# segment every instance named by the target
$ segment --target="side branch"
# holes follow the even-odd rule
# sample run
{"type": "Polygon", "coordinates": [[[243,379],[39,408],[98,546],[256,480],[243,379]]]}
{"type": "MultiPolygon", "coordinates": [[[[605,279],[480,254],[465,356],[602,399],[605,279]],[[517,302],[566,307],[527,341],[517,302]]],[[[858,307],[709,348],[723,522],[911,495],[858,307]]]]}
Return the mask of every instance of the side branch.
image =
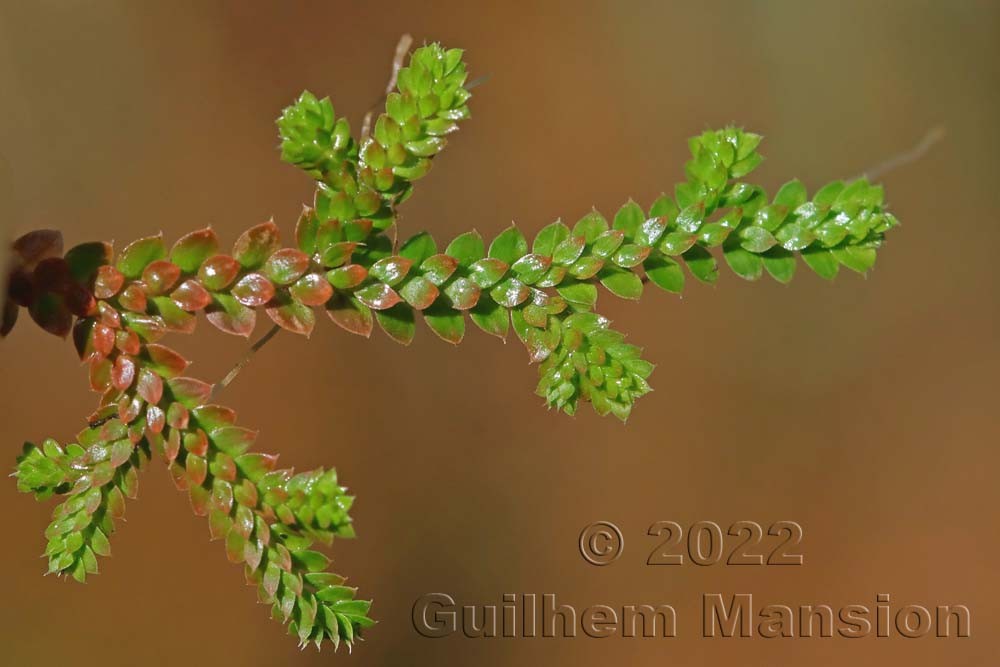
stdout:
{"type": "Polygon", "coordinates": [[[403,62],[412,44],[413,40],[411,34],[405,33],[400,38],[397,44],[391,67],[391,73],[383,95],[373,103],[367,112],[363,120],[361,131],[361,137],[362,141],[370,135],[372,117],[379,106],[383,104],[386,99],[396,86],[399,72],[403,65],[403,62]]]}
{"type": "Polygon", "coordinates": [[[215,397],[224,389],[233,382],[242,369],[250,363],[256,352],[265,346],[275,335],[281,331],[281,327],[276,324],[257,341],[253,344],[241,360],[217,383],[212,388],[212,396],[215,397]]]}
{"type": "Polygon", "coordinates": [[[895,155],[879,164],[864,171],[859,177],[873,181],[895,169],[912,163],[920,159],[936,144],[946,136],[946,126],[940,125],[930,129],[917,144],[907,151],[895,155]]]}

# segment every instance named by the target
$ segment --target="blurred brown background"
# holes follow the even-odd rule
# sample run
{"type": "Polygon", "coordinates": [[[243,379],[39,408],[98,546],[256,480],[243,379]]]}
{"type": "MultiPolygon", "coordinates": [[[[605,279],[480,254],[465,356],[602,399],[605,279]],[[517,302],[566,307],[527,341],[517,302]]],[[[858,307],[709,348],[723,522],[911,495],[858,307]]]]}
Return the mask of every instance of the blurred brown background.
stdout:
{"type": "MultiPolygon", "coordinates": [[[[0,663],[7,665],[320,665],[337,661],[360,665],[656,664],[985,665],[995,660],[998,609],[997,450],[998,304],[996,249],[1000,244],[996,197],[1000,149],[1000,5],[994,2],[738,2],[404,3],[83,2],[51,0],[0,6],[0,204],[5,234],[46,226],[62,228],[69,242],[112,238],[123,242],[161,229],[171,239],[210,222],[226,239],[272,215],[289,234],[312,184],[277,158],[274,117],[303,87],[328,95],[354,125],[383,88],[393,48],[401,32],[466,48],[473,76],[491,75],[472,100],[473,115],[405,208],[404,231],[431,230],[442,240],[473,226],[491,236],[514,219],[531,233],[560,216],[571,222],[594,205],[610,214],[631,195],[645,204],[682,177],[688,135],[733,121],[767,135],[759,180],[771,189],[795,175],[813,189],[828,179],[853,175],[910,146],[932,126],[946,124],[949,136],[926,157],[883,178],[893,210],[901,220],[867,280],[851,273],[828,285],[803,267],[791,286],[745,283],[726,270],[716,289],[692,284],[682,300],[651,289],[638,305],[603,297],[601,307],[658,365],[654,393],[640,401],[627,427],[583,409],[576,419],[546,411],[532,392],[537,376],[515,341],[505,346],[474,330],[454,349],[422,327],[412,348],[352,337],[326,322],[309,341],[281,334],[244,373],[225,399],[263,433],[259,445],[300,468],[332,463],[359,498],[353,513],[360,538],[335,548],[335,567],[372,599],[379,624],[352,656],[299,651],[268,614],[157,464],[148,471],[99,575],[84,587],[43,577],[42,534],[50,509],[4,483],[0,663]],[[498,604],[504,592],[552,593],[581,609],[591,604],[673,603],[680,617],[679,639],[431,640],[418,637],[409,623],[412,601],[427,592],[448,592],[464,604],[498,604]],[[972,639],[700,640],[700,595],[751,591],[761,602],[874,606],[876,593],[891,593],[894,605],[966,603],[973,612],[972,639]],[[646,567],[648,525],[661,518],[681,522],[791,519],[804,525],[806,565],[798,568],[646,567]],[[575,544],[582,526],[600,519],[616,521],[625,532],[625,555],[611,567],[596,569],[581,560],[575,544]]],[[[71,438],[94,403],[70,347],[30,326],[21,326],[0,346],[2,438],[10,467],[24,439],[71,438]]],[[[193,374],[215,380],[242,354],[243,344],[203,324],[195,338],[173,341],[197,361],[193,374]]]]}

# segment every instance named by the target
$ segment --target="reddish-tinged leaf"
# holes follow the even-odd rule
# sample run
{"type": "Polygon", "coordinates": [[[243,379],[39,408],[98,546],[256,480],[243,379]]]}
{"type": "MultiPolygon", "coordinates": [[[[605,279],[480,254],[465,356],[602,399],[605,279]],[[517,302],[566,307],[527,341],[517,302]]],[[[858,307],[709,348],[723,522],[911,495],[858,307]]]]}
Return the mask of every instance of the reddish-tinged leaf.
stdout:
{"type": "Polygon", "coordinates": [[[116,358],[111,374],[111,381],[113,386],[118,390],[123,391],[131,386],[136,376],[136,364],[129,356],[121,355],[116,358]]]}
{"type": "Polygon", "coordinates": [[[187,408],[191,409],[204,404],[209,399],[212,389],[211,385],[200,380],[187,377],[177,377],[167,381],[167,385],[173,397],[187,408]]]}
{"type": "Polygon", "coordinates": [[[192,273],[198,270],[203,261],[218,251],[218,240],[214,232],[210,227],[187,234],[178,240],[171,249],[170,256],[171,261],[178,266],[184,273],[192,273]]]}
{"type": "Polygon", "coordinates": [[[126,330],[111,331],[114,333],[114,344],[117,349],[126,354],[131,355],[138,355],[141,349],[141,342],[138,335],[134,331],[126,330]]]}
{"type": "Polygon", "coordinates": [[[252,481],[256,482],[265,474],[274,470],[279,456],[275,455],[262,453],[241,454],[236,460],[236,464],[245,476],[252,481]]]}
{"type": "Polygon", "coordinates": [[[385,310],[403,301],[396,292],[390,287],[383,283],[374,283],[355,292],[355,296],[364,304],[375,310],[385,310]]]}
{"type": "Polygon", "coordinates": [[[115,308],[106,302],[102,301],[98,303],[98,319],[107,326],[113,329],[117,329],[121,328],[121,322],[119,313],[115,308]]]}
{"type": "Polygon", "coordinates": [[[155,405],[159,404],[162,397],[163,389],[163,381],[161,377],[148,369],[144,368],[139,370],[136,391],[146,402],[155,405]]]}
{"type": "Polygon", "coordinates": [[[437,287],[424,276],[414,276],[405,282],[399,292],[400,296],[415,309],[419,310],[423,310],[428,307],[436,300],[439,295],[439,291],[437,287]]]}
{"type": "Polygon", "coordinates": [[[146,346],[146,352],[151,369],[164,378],[174,378],[184,371],[188,364],[186,360],[174,350],[158,344],[150,344],[146,346]]]}
{"type": "Polygon", "coordinates": [[[90,290],[83,286],[77,283],[71,283],[63,289],[63,297],[70,312],[78,317],[91,317],[97,313],[97,302],[90,290]]]}
{"type": "Polygon", "coordinates": [[[311,308],[295,301],[289,301],[280,305],[274,305],[266,308],[266,313],[274,323],[289,331],[310,337],[315,324],[315,315],[311,308]]]}
{"type": "Polygon", "coordinates": [[[229,426],[234,424],[236,420],[236,412],[230,408],[224,406],[212,404],[198,406],[192,410],[193,414],[198,424],[208,430],[212,430],[223,427],[229,426]]]}
{"type": "Polygon", "coordinates": [[[252,532],[254,524],[254,516],[252,511],[246,507],[237,505],[234,519],[234,529],[238,531],[243,538],[248,538],[252,532]]]}
{"type": "Polygon", "coordinates": [[[103,357],[108,356],[115,347],[115,332],[110,328],[105,326],[99,322],[95,322],[93,328],[90,333],[91,344],[95,352],[103,357]]]}
{"type": "Polygon", "coordinates": [[[138,476],[135,467],[129,467],[122,476],[121,480],[118,485],[126,497],[133,499],[137,497],[138,489],[138,476]]]}
{"type": "Polygon", "coordinates": [[[350,289],[359,285],[364,281],[368,274],[366,269],[362,265],[353,264],[334,269],[326,273],[326,277],[333,287],[339,289],[350,289]]]}
{"type": "Polygon", "coordinates": [[[268,564],[263,576],[261,584],[268,597],[268,602],[272,601],[277,591],[280,582],[282,570],[273,562],[268,564]]]}
{"type": "Polygon", "coordinates": [[[211,291],[219,291],[230,285],[240,272],[240,264],[233,258],[226,255],[214,255],[205,260],[198,270],[198,280],[205,288],[211,291]]]}
{"type": "Polygon", "coordinates": [[[543,307],[533,304],[526,304],[521,311],[525,321],[530,325],[539,328],[544,328],[548,322],[548,314],[543,307]]]}
{"type": "Polygon", "coordinates": [[[271,220],[251,228],[242,234],[234,245],[232,255],[244,268],[255,269],[263,265],[269,256],[280,247],[280,235],[278,227],[271,220]]]}
{"type": "MultiPolygon", "coordinates": [[[[128,437],[133,443],[138,444],[144,437],[148,439],[151,445],[155,446],[158,441],[159,435],[150,433],[145,427],[145,421],[139,420],[128,425],[128,437]]],[[[141,411],[142,401],[137,396],[136,399],[141,411]]]]}
{"type": "Polygon", "coordinates": [[[225,426],[211,431],[211,441],[216,447],[231,456],[238,456],[242,454],[253,445],[257,437],[257,432],[246,428],[234,426],[225,426]]]}
{"type": "Polygon", "coordinates": [[[556,264],[567,266],[576,261],[582,255],[586,242],[585,237],[580,235],[574,235],[557,245],[553,252],[552,261],[556,264]]]}
{"type": "Polygon", "coordinates": [[[373,277],[391,286],[395,286],[406,276],[413,264],[412,260],[399,256],[390,256],[379,260],[372,266],[369,272],[373,277]]]}
{"type": "MultiPolygon", "coordinates": [[[[256,537],[259,543],[265,546],[271,544],[271,531],[266,518],[259,513],[256,518],[256,537]]],[[[250,484],[250,481],[244,480],[245,485],[250,484]]]]}
{"type": "Polygon", "coordinates": [[[216,509],[210,509],[208,516],[211,541],[221,539],[227,535],[232,525],[232,522],[227,513],[216,509]]]}
{"type": "Polygon", "coordinates": [[[176,488],[179,490],[187,490],[189,485],[185,469],[180,464],[178,461],[171,461],[168,467],[168,471],[176,488]]]}
{"type": "Polygon", "coordinates": [[[142,280],[146,287],[146,291],[151,295],[158,295],[163,294],[173,287],[179,278],[181,273],[180,267],[166,260],[158,260],[147,265],[142,274],[142,280]]]}
{"type": "Polygon", "coordinates": [[[260,273],[249,273],[239,280],[231,291],[233,297],[245,306],[254,307],[262,306],[272,300],[275,294],[275,287],[269,279],[260,273]]]}
{"type": "Polygon", "coordinates": [[[111,386],[111,374],[113,366],[112,362],[107,358],[91,361],[89,368],[89,380],[92,391],[102,393],[108,390],[111,386]]]}
{"type": "Polygon", "coordinates": [[[182,444],[185,451],[196,456],[205,456],[208,451],[209,442],[206,433],[201,428],[185,434],[182,439],[182,444]]]}
{"type": "Polygon", "coordinates": [[[114,348],[116,335],[114,331],[105,325],[93,320],[79,320],[74,329],[74,338],[84,337],[82,350],[78,341],[78,351],[82,360],[88,360],[92,354],[98,357],[107,357],[114,348]]]}
{"type": "Polygon", "coordinates": [[[326,311],[329,317],[339,326],[348,332],[366,337],[370,336],[374,324],[374,320],[371,309],[366,306],[352,296],[336,293],[332,299],[326,303],[326,311]]]}
{"type": "Polygon", "coordinates": [[[493,300],[502,306],[509,308],[516,306],[528,299],[531,294],[531,289],[516,279],[511,277],[499,283],[491,290],[490,295],[493,300]]]}
{"type": "Polygon", "coordinates": [[[319,306],[324,304],[330,299],[333,294],[333,288],[323,275],[315,273],[310,273],[302,277],[289,288],[289,292],[294,299],[306,306],[319,306]]]}
{"type": "Polygon", "coordinates": [[[248,540],[244,548],[244,558],[248,568],[255,571],[259,566],[263,556],[263,547],[254,540],[248,540]]]}
{"type": "Polygon", "coordinates": [[[480,297],[481,291],[477,285],[467,278],[457,278],[448,285],[445,289],[445,294],[451,302],[451,307],[457,310],[468,310],[475,306],[480,297]]]}
{"type": "Polygon", "coordinates": [[[528,330],[525,342],[525,345],[529,354],[529,359],[530,363],[537,363],[546,359],[551,353],[551,349],[547,342],[543,331],[533,328],[528,330]]]}
{"type": "Polygon", "coordinates": [[[195,486],[201,485],[207,477],[207,471],[208,473],[206,458],[192,454],[188,454],[185,459],[185,466],[189,482],[195,486]]]}
{"type": "Polygon", "coordinates": [[[154,307],[167,329],[171,331],[183,333],[191,333],[196,329],[197,319],[195,315],[184,310],[174,301],[168,297],[164,296],[153,297],[154,307]]]}
{"type": "MultiPolygon", "coordinates": [[[[594,276],[603,268],[605,263],[603,259],[595,256],[583,256],[568,268],[568,273],[579,280],[585,280],[594,276]]],[[[646,254],[648,254],[650,248],[645,248],[646,254]]]]}
{"type": "Polygon", "coordinates": [[[243,561],[244,555],[244,550],[246,541],[234,527],[229,532],[226,538],[225,544],[227,557],[232,563],[239,563],[243,561]]]}
{"type": "Polygon", "coordinates": [[[184,311],[195,312],[204,308],[211,303],[211,296],[207,290],[196,280],[187,280],[178,287],[170,296],[184,311]]]}
{"type": "Polygon", "coordinates": [[[135,279],[139,278],[147,265],[166,256],[166,249],[162,237],[158,235],[137,240],[127,246],[121,253],[115,267],[124,274],[126,278],[135,279]]]}
{"type": "MultiPolygon", "coordinates": [[[[423,275],[431,282],[437,286],[441,285],[449,279],[454,273],[459,265],[459,261],[454,257],[447,254],[436,254],[426,259],[420,266],[423,275]]],[[[481,238],[478,244],[482,245],[481,238]]]]}
{"type": "MultiPolygon", "coordinates": [[[[622,246],[612,257],[612,261],[619,266],[626,268],[630,268],[640,265],[650,255],[651,249],[649,246],[644,246],[630,243],[622,246]]],[[[583,277],[577,275],[578,279],[583,277]]]]}
{"type": "Polygon", "coordinates": [[[220,479],[215,474],[216,478],[213,483],[212,493],[213,497],[212,504],[218,510],[227,514],[231,512],[234,500],[234,495],[231,483],[220,479]]]}
{"type": "Polygon", "coordinates": [[[130,424],[138,418],[143,406],[143,402],[141,398],[128,394],[122,395],[118,403],[118,417],[124,424],[130,424]]]}
{"type": "Polygon", "coordinates": [[[124,284],[125,276],[111,265],[104,265],[97,270],[97,274],[94,285],[94,295],[99,299],[109,299],[117,294],[124,284]]]}
{"type": "Polygon", "coordinates": [[[256,320],[255,311],[239,303],[233,296],[226,294],[215,294],[213,302],[206,310],[207,318],[210,323],[226,333],[248,337],[253,331],[256,320]]]}
{"type": "Polygon", "coordinates": [[[125,499],[123,494],[118,488],[113,486],[107,496],[107,508],[112,518],[117,519],[123,518],[125,513],[125,499]]]}
{"type": "Polygon", "coordinates": [[[382,330],[394,340],[402,345],[409,345],[413,340],[416,328],[414,310],[404,303],[400,303],[387,310],[376,311],[375,316],[382,330]]]}
{"type": "Polygon", "coordinates": [[[208,512],[210,497],[210,491],[204,487],[199,485],[193,485],[189,487],[189,498],[193,513],[197,516],[206,516],[208,512]]]}
{"type": "Polygon", "coordinates": [[[292,283],[302,276],[309,267],[309,257],[301,251],[293,248],[285,248],[275,252],[269,256],[263,266],[262,271],[266,276],[279,285],[287,285],[292,283]]]}
{"type": "Polygon", "coordinates": [[[131,313],[124,313],[123,316],[125,326],[139,335],[144,340],[148,342],[152,342],[160,339],[166,332],[166,327],[160,317],[143,314],[131,313]]]}
{"type": "Polygon", "coordinates": [[[233,457],[223,453],[218,453],[215,457],[215,459],[210,467],[210,472],[219,480],[227,482],[235,482],[237,479],[237,469],[233,457]]]}
{"type": "Polygon", "coordinates": [[[363,241],[370,236],[373,226],[373,221],[369,219],[358,219],[345,222],[343,226],[344,235],[346,240],[357,242],[363,241]]]}
{"type": "Polygon", "coordinates": [[[321,260],[322,265],[329,268],[335,268],[343,265],[349,262],[358,244],[357,242],[337,242],[330,245],[322,251],[321,260]]]}
{"type": "Polygon", "coordinates": [[[529,284],[533,284],[543,277],[552,265],[551,257],[544,255],[531,253],[523,256],[513,263],[510,268],[521,281],[529,284]]]}
{"type": "Polygon", "coordinates": [[[124,309],[137,313],[145,313],[148,304],[147,295],[141,284],[133,282],[126,287],[119,297],[119,302],[124,309]]]}
{"type": "Polygon", "coordinates": [[[484,289],[488,289],[497,283],[506,273],[510,267],[507,263],[495,258],[484,258],[474,263],[470,268],[470,277],[478,286],[484,289]]]}
{"type": "Polygon", "coordinates": [[[304,206],[296,225],[295,232],[296,244],[299,249],[309,255],[313,254],[318,250],[317,245],[317,239],[319,224],[318,220],[313,209],[304,206]]]}
{"type": "Polygon", "coordinates": [[[169,405],[166,414],[166,423],[174,429],[187,430],[189,422],[189,411],[181,402],[174,402],[169,405]]]}
{"type": "Polygon", "coordinates": [[[47,258],[61,256],[63,252],[63,241],[61,232],[54,230],[34,230],[20,237],[13,242],[12,251],[20,261],[21,265],[30,270],[39,262],[47,258]]]}
{"type": "Polygon", "coordinates": [[[165,413],[159,406],[153,405],[147,406],[146,417],[147,430],[155,434],[161,433],[165,425],[166,420],[165,413]]]}

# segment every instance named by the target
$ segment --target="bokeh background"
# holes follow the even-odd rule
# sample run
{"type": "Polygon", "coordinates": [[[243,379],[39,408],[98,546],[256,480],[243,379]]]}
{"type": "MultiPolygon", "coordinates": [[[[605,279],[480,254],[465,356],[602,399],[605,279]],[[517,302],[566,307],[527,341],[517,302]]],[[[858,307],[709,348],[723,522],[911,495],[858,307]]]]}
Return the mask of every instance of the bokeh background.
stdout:
{"type": "MultiPolygon", "coordinates": [[[[0,663],[7,665],[378,665],[645,664],[984,665],[995,660],[998,608],[997,378],[1000,374],[997,183],[1000,172],[1000,4],[993,2],[698,2],[394,3],[92,2],[48,0],[0,3],[0,204],[5,236],[39,227],[60,227],[70,243],[96,239],[128,240],[161,230],[169,239],[210,223],[226,239],[273,215],[288,234],[313,185],[277,158],[274,117],[303,87],[330,96],[354,126],[382,90],[399,34],[465,47],[473,76],[490,75],[472,99],[473,116],[405,207],[404,231],[430,230],[443,239],[474,226],[490,236],[515,219],[528,233],[559,217],[572,222],[594,205],[610,214],[630,196],[646,204],[681,178],[688,135],[729,122],[766,134],[758,180],[770,189],[797,175],[812,189],[832,178],[853,176],[912,145],[931,127],[946,125],[948,137],[921,160],[884,176],[890,205],[901,221],[867,280],[852,273],[828,284],[802,267],[792,285],[745,283],[726,270],[716,288],[692,284],[682,299],[652,289],[637,305],[603,297],[601,307],[660,366],[627,426],[584,410],[574,419],[546,411],[532,391],[537,375],[514,340],[506,346],[474,330],[454,349],[423,328],[409,350],[378,334],[364,341],[325,323],[309,341],[280,334],[230,388],[226,400],[263,433],[258,445],[301,469],[331,463],[359,497],[353,514],[360,538],[336,544],[334,566],[372,599],[379,624],[352,655],[298,651],[189,510],[161,467],[150,466],[100,574],[84,587],[43,577],[42,535],[51,507],[16,493],[12,479],[0,486],[4,523],[0,564],[0,663]],[[417,636],[409,623],[413,600],[427,592],[448,592],[464,604],[498,604],[504,592],[552,593],[581,609],[592,604],[673,603],[681,616],[678,639],[430,640],[417,636]],[[760,602],[874,606],[876,593],[891,593],[894,604],[966,604],[973,613],[972,639],[706,640],[699,638],[700,595],[751,591],[760,602]],[[805,527],[804,567],[647,567],[652,521],[796,520],[805,527]],[[626,534],[625,554],[611,567],[595,568],[581,560],[575,543],[583,525],[601,519],[616,521],[626,534]]],[[[94,404],[70,346],[23,324],[0,347],[0,432],[10,467],[24,439],[70,438],[94,404]]],[[[215,380],[241,355],[245,344],[202,324],[197,337],[173,342],[197,361],[191,372],[215,380]]]]}

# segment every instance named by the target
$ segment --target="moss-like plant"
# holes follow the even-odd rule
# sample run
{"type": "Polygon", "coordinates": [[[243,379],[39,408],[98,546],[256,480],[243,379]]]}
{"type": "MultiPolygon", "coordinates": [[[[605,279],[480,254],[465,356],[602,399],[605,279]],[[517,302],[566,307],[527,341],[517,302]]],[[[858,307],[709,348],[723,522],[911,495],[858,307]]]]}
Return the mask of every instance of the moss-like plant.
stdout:
{"type": "Polygon", "coordinates": [[[207,517],[212,538],[224,540],[229,560],[245,565],[248,578],[301,642],[350,644],[370,625],[369,602],[358,600],[312,544],[354,535],[348,514],[352,501],[331,469],[298,474],[276,467],[277,456],[250,451],[257,433],[237,424],[235,412],[213,402],[214,385],[185,376],[186,359],[158,341],[171,332],[192,333],[200,311],[219,330],[249,337],[259,308],[280,328],[309,336],[319,309],[348,332],[368,337],[376,326],[403,345],[414,339],[418,316],[443,340],[458,344],[469,321],[487,333],[504,339],[512,328],[540,369],[538,392],[548,404],[573,415],[581,400],[625,420],[637,398],[647,393],[653,366],[594,310],[601,287],[617,297],[638,300],[647,284],[680,293],[689,274],[711,284],[719,276],[714,247],[737,276],[754,281],[766,272],[783,283],[791,280],[799,257],[820,276],[833,279],[841,265],[862,273],[871,268],[885,232],[898,223],[883,207],[882,189],[863,180],[830,183],[809,197],[800,181],[787,182],[773,197],[744,179],[761,161],[758,136],[732,127],[691,138],[687,180],[646,208],[630,200],[608,220],[595,209],[571,226],[556,221],[540,230],[530,242],[517,226],[503,230],[488,245],[475,230],[457,236],[441,249],[430,233],[418,233],[396,247],[397,210],[470,112],[463,51],[432,45],[415,50],[370,130],[355,138],[329,101],[304,92],[278,119],[282,158],[317,179],[314,205],[305,208],[295,229],[295,245],[283,247],[273,221],[251,227],[224,253],[212,229],[191,232],[169,247],[160,236],[141,238],[115,254],[108,243],[85,243],[64,252],[58,232],[34,231],[15,242],[2,328],[8,333],[22,306],[45,331],[72,338],[101,402],[73,443],[26,444],[15,471],[18,488],[41,499],[62,495],[46,533],[49,571],[83,581],[110,551],[109,540],[129,498],[136,496],[137,473],[152,455],[165,461],[178,488],[186,491],[196,514],[207,517]]]}

